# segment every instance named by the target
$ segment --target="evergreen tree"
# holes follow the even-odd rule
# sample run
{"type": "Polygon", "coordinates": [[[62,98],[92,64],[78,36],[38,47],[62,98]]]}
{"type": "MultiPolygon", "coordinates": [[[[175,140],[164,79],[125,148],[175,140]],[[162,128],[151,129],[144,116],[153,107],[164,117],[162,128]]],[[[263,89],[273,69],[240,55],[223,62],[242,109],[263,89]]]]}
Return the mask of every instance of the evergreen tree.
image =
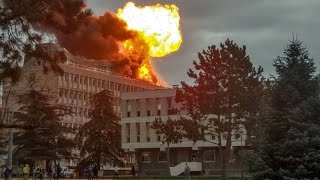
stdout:
{"type": "Polygon", "coordinates": [[[122,164],[122,159],[124,155],[123,151],[121,148],[121,132],[120,119],[116,113],[114,112],[113,97],[110,91],[104,90],[94,95],[89,99],[89,103],[91,107],[89,114],[90,121],[86,123],[80,128],[76,138],[77,145],[80,150],[80,156],[83,157],[82,162],[87,162],[81,164],[92,163],[97,164],[99,169],[102,164],[110,163],[113,164],[122,164]]]}
{"type": "Polygon", "coordinates": [[[168,171],[170,176],[170,144],[176,144],[182,141],[183,136],[182,131],[182,127],[179,121],[171,119],[169,116],[165,121],[160,118],[156,118],[151,127],[153,129],[155,129],[156,134],[160,136],[162,136],[162,143],[167,145],[166,151],[167,153],[168,171]]]}
{"type": "Polygon", "coordinates": [[[36,28],[40,29],[41,24],[48,24],[59,29],[65,33],[73,33],[73,30],[78,27],[78,22],[91,15],[91,11],[84,9],[85,4],[85,0],[0,0],[0,24],[1,28],[0,41],[0,54],[1,58],[0,65],[0,81],[6,78],[10,78],[14,81],[17,81],[21,72],[21,64],[29,58],[34,57],[43,65],[45,74],[49,70],[61,73],[62,71],[58,64],[59,59],[57,59],[46,52],[40,47],[38,45],[44,42],[48,37],[36,31],[36,28]],[[62,20],[62,15],[66,17],[62,20]]]}
{"type": "Polygon", "coordinates": [[[18,131],[14,138],[14,144],[16,147],[14,151],[14,155],[15,159],[25,161],[50,160],[59,160],[60,158],[69,159],[72,157],[72,148],[75,146],[72,140],[66,138],[66,134],[72,132],[68,129],[60,124],[63,115],[62,111],[68,112],[66,109],[60,106],[50,104],[51,98],[43,93],[35,90],[31,90],[23,94],[19,98],[19,103],[22,107],[14,115],[17,124],[24,126],[33,127],[31,128],[18,131]]]}
{"type": "Polygon", "coordinates": [[[276,179],[287,179],[291,178],[298,179],[312,179],[320,177],[320,118],[319,79],[319,75],[315,75],[316,70],[313,59],[310,58],[307,49],[303,47],[301,42],[297,40],[293,40],[288,45],[284,52],[284,56],[277,58],[274,62],[277,74],[274,83],[269,92],[270,97],[266,97],[266,103],[259,118],[257,140],[255,146],[255,154],[249,162],[250,170],[257,179],[265,178],[276,179]]]}
{"type": "Polygon", "coordinates": [[[240,47],[235,43],[229,39],[218,47],[214,45],[208,47],[208,49],[198,54],[199,62],[193,61],[196,71],[189,69],[188,76],[194,80],[194,85],[189,85],[182,81],[182,91],[178,91],[177,100],[182,102],[184,107],[191,117],[191,120],[185,119],[181,121],[184,127],[185,132],[185,136],[195,142],[200,140],[208,141],[218,145],[220,150],[220,156],[222,167],[222,175],[225,179],[226,160],[230,157],[232,131],[237,130],[240,124],[244,124],[250,120],[243,122],[243,119],[257,112],[254,106],[247,106],[252,98],[248,99],[253,92],[254,97],[258,96],[256,91],[261,90],[262,68],[255,69],[252,64],[249,57],[246,52],[246,46],[240,47]],[[222,135],[226,134],[226,147],[224,152],[222,145],[222,135]],[[215,136],[217,140],[212,141],[205,138],[215,136]]]}

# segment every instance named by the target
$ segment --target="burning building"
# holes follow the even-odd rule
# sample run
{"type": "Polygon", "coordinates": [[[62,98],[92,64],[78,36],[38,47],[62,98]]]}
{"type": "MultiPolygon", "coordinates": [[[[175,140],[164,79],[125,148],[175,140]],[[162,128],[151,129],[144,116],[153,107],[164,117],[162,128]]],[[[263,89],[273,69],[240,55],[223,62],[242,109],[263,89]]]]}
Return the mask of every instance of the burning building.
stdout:
{"type": "MultiPolygon", "coordinates": [[[[21,80],[15,84],[8,82],[3,83],[3,107],[7,115],[7,118],[15,118],[11,115],[21,107],[17,101],[17,95],[22,94],[32,88],[44,92],[53,97],[52,103],[59,104],[69,108],[74,113],[64,116],[61,125],[75,129],[76,130],[83,124],[89,121],[88,117],[89,107],[87,101],[90,96],[104,89],[111,91],[114,96],[114,110],[120,115],[120,94],[126,92],[131,92],[158,89],[163,89],[164,87],[155,85],[143,80],[136,79],[113,72],[111,63],[107,61],[103,61],[89,60],[82,57],[74,56],[71,53],[55,44],[45,44],[41,46],[53,55],[65,56],[66,61],[59,64],[65,73],[61,76],[51,72],[46,75],[43,74],[43,66],[36,61],[29,60],[23,65],[21,80]]],[[[72,138],[74,134],[69,134],[70,138],[72,138]]],[[[74,165],[74,161],[68,164],[74,165]]]]}

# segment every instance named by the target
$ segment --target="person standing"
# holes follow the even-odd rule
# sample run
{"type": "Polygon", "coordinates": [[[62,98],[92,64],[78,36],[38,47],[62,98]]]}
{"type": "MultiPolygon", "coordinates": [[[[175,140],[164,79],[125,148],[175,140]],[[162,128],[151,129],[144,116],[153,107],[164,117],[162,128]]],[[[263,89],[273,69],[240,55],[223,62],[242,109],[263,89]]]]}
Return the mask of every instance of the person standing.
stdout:
{"type": "Polygon", "coordinates": [[[88,180],[92,180],[92,170],[91,166],[88,166],[87,171],[86,169],[87,178],[88,180]]]}
{"type": "Polygon", "coordinates": [[[92,180],[95,178],[98,180],[98,168],[96,164],[93,168],[93,175],[92,180]]]}
{"type": "Polygon", "coordinates": [[[52,180],[53,178],[54,169],[52,161],[51,160],[48,164],[47,170],[48,176],[48,180],[52,180]]]}
{"type": "Polygon", "coordinates": [[[131,171],[133,178],[136,174],[136,171],[134,166],[133,164],[131,171]]]}
{"type": "Polygon", "coordinates": [[[114,170],[114,174],[113,179],[117,179],[116,178],[118,179],[118,173],[119,169],[118,166],[115,166],[114,170]]]}
{"type": "Polygon", "coordinates": [[[7,167],[6,166],[6,170],[5,168],[3,175],[4,173],[4,180],[8,180],[10,175],[11,175],[11,169],[7,167]]]}
{"type": "Polygon", "coordinates": [[[56,166],[55,170],[56,172],[56,180],[58,180],[60,178],[61,174],[61,168],[59,162],[56,166]]]}
{"type": "Polygon", "coordinates": [[[186,166],[184,172],[185,176],[185,180],[191,180],[190,175],[190,168],[186,162],[186,166]]]}
{"type": "Polygon", "coordinates": [[[22,171],[24,180],[27,180],[29,176],[30,172],[30,168],[28,164],[27,164],[23,167],[22,171]]]}

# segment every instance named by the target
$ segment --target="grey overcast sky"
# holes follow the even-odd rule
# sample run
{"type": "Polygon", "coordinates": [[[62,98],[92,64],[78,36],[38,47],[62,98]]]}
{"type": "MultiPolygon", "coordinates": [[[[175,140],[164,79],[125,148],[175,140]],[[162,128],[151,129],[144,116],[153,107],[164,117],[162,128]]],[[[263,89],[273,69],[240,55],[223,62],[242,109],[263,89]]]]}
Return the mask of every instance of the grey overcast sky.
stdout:
{"type": "MultiPolygon", "coordinates": [[[[320,68],[320,0],[131,0],[138,5],[149,5],[158,3],[163,4],[175,4],[180,8],[181,28],[183,36],[183,43],[179,51],[167,56],[163,58],[153,60],[155,67],[164,80],[170,84],[180,84],[180,81],[184,81],[191,82],[187,75],[188,68],[192,67],[192,61],[197,59],[197,52],[201,51],[210,45],[222,43],[228,38],[232,39],[240,45],[246,45],[249,54],[254,65],[264,67],[265,75],[274,74],[274,69],[272,66],[273,59],[281,55],[288,41],[292,39],[292,33],[295,33],[308,49],[311,57],[315,59],[317,67],[320,68]]],[[[118,8],[122,7],[128,1],[122,0],[87,0],[89,6],[97,15],[102,14],[106,11],[116,12],[118,8]]]]}

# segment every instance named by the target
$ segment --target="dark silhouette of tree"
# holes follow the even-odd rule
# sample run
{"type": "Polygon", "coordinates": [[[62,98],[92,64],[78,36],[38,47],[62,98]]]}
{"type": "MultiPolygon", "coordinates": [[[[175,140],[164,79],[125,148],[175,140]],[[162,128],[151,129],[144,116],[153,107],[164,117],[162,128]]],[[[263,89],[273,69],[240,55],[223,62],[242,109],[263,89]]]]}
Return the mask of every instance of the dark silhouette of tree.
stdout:
{"type": "Polygon", "coordinates": [[[303,47],[302,42],[295,39],[288,44],[283,56],[277,58],[274,62],[274,66],[276,69],[277,75],[269,92],[263,110],[259,117],[257,139],[255,145],[255,153],[249,161],[250,170],[257,179],[292,179],[314,179],[320,176],[320,160],[319,156],[320,150],[320,120],[319,122],[320,106],[319,91],[320,86],[319,75],[315,75],[316,69],[314,64],[314,60],[309,57],[309,53],[307,49],[303,47]]]}
{"type": "Polygon", "coordinates": [[[124,155],[123,151],[121,148],[121,132],[120,119],[114,111],[113,99],[112,92],[105,90],[95,94],[89,99],[89,103],[91,107],[89,114],[90,121],[81,126],[75,139],[80,150],[80,156],[85,158],[81,159],[84,162],[97,164],[99,169],[102,164],[107,163],[118,164],[122,164],[122,159],[124,155]]]}
{"type": "Polygon", "coordinates": [[[169,116],[166,120],[162,120],[161,118],[156,118],[151,127],[151,128],[155,130],[156,134],[161,136],[162,137],[162,141],[164,145],[167,145],[166,152],[167,154],[168,170],[170,176],[170,144],[176,144],[182,141],[182,128],[180,124],[179,125],[179,121],[171,119],[169,116]]]}
{"type": "Polygon", "coordinates": [[[253,105],[248,106],[252,99],[256,105],[260,101],[256,99],[259,95],[258,91],[262,90],[262,68],[255,69],[250,61],[250,59],[246,52],[246,46],[240,47],[235,43],[229,39],[218,47],[214,45],[208,47],[208,49],[198,53],[199,62],[195,61],[193,62],[195,70],[189,68],[188,75],[194,81],[194,85],[189,85],[182,81],[182,90],[177,92],[177,101],[182,102],[184,108],[192,119],[183,118],[181,122],[184,128],[186,137],[194,141],[207,141],[218,145],[222,167],[222,178],[225,178],[226,161],[230,158],[232,132],[238,130],[241,124],[251,128],[253,123],[248,117],[256,114],[258,107],[253,105]],[[226,148],[222,145],[223,137],[226,137],[226,148]],[[207,139],[208,136],[217,138],[207,139]]]}
{"type": "Polygon", "coordinates": [[[14,137],[14,146],[15,144],[14,155],[15,159],[25,161],[48,160],[58,160],[62,158],[67,159],[72,158],[72,149],[74,146],[73,140],[66,138],[66,134],[71,132],[70,130],[63,126],[61,124],[62,117],[70,111],[58,105],[54,105],[50,104],[51,98],[43,93],[35,90],[31,90],[19,96],[19,103],[21,107],[14,115],[15,123],[27,127],[25,126],[35,127],[29,129],[19,130],[14,137]]]}
{"type": "Polygon", "coordinates": [[[82,9],[85,5],[84,0],[2,0],[0,3],[0,24],[1,28],[0,41],[0,52],[1,56],[0,67],[0,81],[6,78],[12,79],[13,81],[17,81],[21,72],[20,68],[24,61],[33,58],[37,59],[39,63],[41,63],[44,68],[45,73],[52,69],[55,72],[61,73],[62,71],[58,64],[59,61],[64,60],[56,57],[46,51],[41,46],[37,46],[44,42],[45,36],[37,31],[41,27],[36,27],[40,24],[49,24],[57,28],[66,33],[71,33],[77,26],[77,22],[81,21],[83,18],[91,15],[91,11],[82,9]],[[59,17],[57,17],[59,13],[64,14],[66,22],[63,23],[58,21],[59,17]],[[65,23],[72,25],[65,27],[65,23]]]}

